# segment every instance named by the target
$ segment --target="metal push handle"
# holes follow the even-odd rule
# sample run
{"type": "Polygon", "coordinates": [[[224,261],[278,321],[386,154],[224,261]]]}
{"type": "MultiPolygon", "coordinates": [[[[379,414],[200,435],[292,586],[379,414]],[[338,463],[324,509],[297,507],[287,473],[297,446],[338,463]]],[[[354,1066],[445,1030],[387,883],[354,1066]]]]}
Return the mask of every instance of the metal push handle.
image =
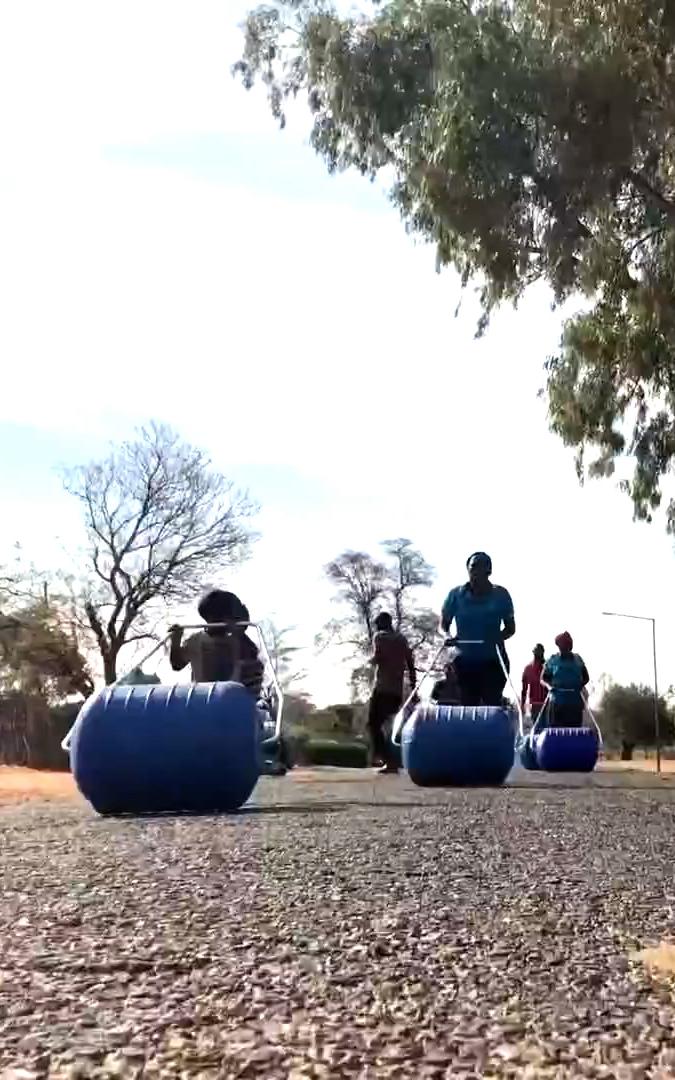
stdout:
{"type": "Polygon", "coordinates": [[[400,746],[400,735],[406,719],[406,711],[418,693],[425,680],[435,668],[439,658],[446,645],[444,641],[439,647],[433,657],[427,669],[423,674],[419,682],[411,690],[407,698],[401,706],[394,720],[391,736],[391,741],[394,746],[400,746]]]}
{"type": "MultiPolygon", "coordinates": [[[[548,688],[548,692],[539,714],[530,731],[528,736],[530,740],[543,729],[543,724],[547,711],[552,703],[551,698],[552,688],[548,688]]],[[[583,698],[583,694],[581,694],[583,702],[583,711],[588,717],[597,734],[600,750],[604,745],[603,736],[594,714],[589,705],[587,699],[583,698]]]]}
{"type": "Polygon", "coordinates": [[[542,726],[550,702],[551,690],[549,689],[539,714],[533,724],[529,732],[528,737],[531,741],[535,734],[537,734],[542,726]]]}
{"type": "MultiPolygon", "coordinates": [[[[277,699],[277,710],[274,735],[262,741],[261,746],[265,749],[273,749],[278,743],[281,735],[284,700],[284,694],[271,661],[269,653],[260,625],[253,622],[245,621],[231,622],[188,624],[179,626],[181,630],[201,630],[208,626],[216,629],[253,628],[257,633],[264,659],[270,671],[272,683],[277,699]]],[[[169,641],[172,635],[170,631],[158,642],[152,648],[135,667],[140,669],[169,641]]],[[[68,753],[75,727],[75,723],[61,743],[62,748],[68,753]]],[[[106,689],[111,690],[118,686],[122,675],[106,689]]]]}
{"type": "Polygon", "coordinates": [[[520,738],[524,737],[524,717],[519,697],[503,658],[499,645],[496,645],[495,647],[498,660],[502,669],[504,675],[514,695],[515,705],[518,717],[518,733],[520,738]]]}
{"type": "Polygon", "coordinates": [[[391,741],[394,746],[400,746],[400,737],[406,718],[406,711],[416,696],[424,682],[435,669],[439,658],[444,649],[449,645],[473,645],[484,644],[483,640],[457,639],[445,638],[434,655],[429,665],[416,686],[412,688],[408,697],[400,708],[395,718],[391,736],[391,741]]]}
{"type": "MultiPolygon", "coordinates": [[[[439,657],[444,648],[449,645],[477,645],[484,644],[484,639],[469,639],[447,638],[436,652],[430,665],[417,686],[411,692],[397,714],[392,731],[391,740],[394,746],[400,746],[400,738],[406,718],[406,711],[424,681],[435,667],[439,657]]],[[[515,688],[505,664],[498,643],[495,648],[498,659],[504,674],[514,694],[516,709],[518,716],[519,734],[522,738],[524,731],[523,715],[515,688]]]]}

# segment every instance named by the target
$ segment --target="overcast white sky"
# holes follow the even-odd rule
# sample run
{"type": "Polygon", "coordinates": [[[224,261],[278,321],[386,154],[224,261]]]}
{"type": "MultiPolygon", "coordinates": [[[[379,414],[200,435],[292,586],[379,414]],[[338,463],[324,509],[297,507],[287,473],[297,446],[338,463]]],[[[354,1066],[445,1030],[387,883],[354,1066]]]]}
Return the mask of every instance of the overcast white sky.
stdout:
{"type": "MultiPolygon", "coordinates": [[[[478,547],[492,553],[495,579],[514,595],[518,633],[511,650],[516,674],[538,639],[551,648],[555,633],[569,628],[594,677],[609,671],[618,680],[651,680],[650,628],[601,618],[603,607],[658,617],[660,682],[675,681],[670,590],[675,556],[662,527],[633,525],[630,504],[607,482],[578,487],[570,454],[547,432],[544,407],[537,397],[544,359],[557,345],[560,323],[544,291],[534,292],[518,310],[499,313],[484,340],[473,339],[478,309],[470,294],[454,319],[459,290],[453,274],[435,275],[433,252],[413,243],[380,192],[355,175],[331,179],[306,145],[302,126],[280,134],[257,94],[247,94],[230,78],[244,5],[232,0],[77,2],[28,1],[0,7],[0,256],[2,392],[0,399],[0,479],[4,547],[18,539],[44,565],[55,565],[78,540],[77,508],[60,491],[53,465],[86,460],[148,418],[164,420],[210,451],[215,462],[261,502],[261,539],[251,563],[225,583],[239,590],[257,616],[296,626],[296,641],[308,645],[332,611],[321,567],[345,547],[373,549],[382,538],[411,537],[439,572],[430,600],[438,609],[448,588],[463,580],[465,556],[478,547]]],[[[309,686],[319,702],[344,697],[344,673],[329,654],[311,658],[309,686]]]]}

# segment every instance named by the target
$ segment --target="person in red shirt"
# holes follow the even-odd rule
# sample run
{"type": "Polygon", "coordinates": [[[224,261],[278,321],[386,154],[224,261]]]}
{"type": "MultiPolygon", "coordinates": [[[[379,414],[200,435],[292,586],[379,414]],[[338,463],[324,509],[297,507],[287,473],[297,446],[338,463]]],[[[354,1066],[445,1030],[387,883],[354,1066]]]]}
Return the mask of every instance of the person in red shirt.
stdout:
{"type": "Polygon", "coordinates": [[[413,655],[407,640],[402,634],[394,629],[392,618],[387,612],[381,612],[375,620],[376,631],[373,641],[374,651],[370,662],[375,668],[374,684],[369,704],[368,719],[373,761],[381,761],[382,766],[379,771],[384,774],[396,774],[399,769],[385,732],[385,727],[398,711],[403,703],[404,677],[407,670],[411,690],[415,687],[416,679],[413,655]]]}
{"type": "Polygon", "coordinates": [[[545,660],[545,652],[543,644],[537,644],[533,650],[533,661],[525,667],[522,677],[521,704],[522,711],[525,712],[526,704],[529,697],[531,720],[534,725],[539,716],[547,696],[547,690],[541,681],[545,660]]]}

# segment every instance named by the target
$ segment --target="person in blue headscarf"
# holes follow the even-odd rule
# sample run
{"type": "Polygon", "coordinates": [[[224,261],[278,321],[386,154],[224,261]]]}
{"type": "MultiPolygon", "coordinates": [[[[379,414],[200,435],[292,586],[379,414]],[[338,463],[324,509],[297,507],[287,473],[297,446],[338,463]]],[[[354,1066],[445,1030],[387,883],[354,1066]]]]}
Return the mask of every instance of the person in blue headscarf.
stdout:
{"type": "Polygon", "coordinates": [[[492,563],[486,552],[476,552],[467,559],[468,583],[450,590],[442,608],[441,627],[446,635],[454,621],[457,636],[449,641],[456,649],[454,668],[458,681],[462,705],[501,705],[510,662],[503,643],[515,634],[514,605],[507,589],[491,583],[492,563]]]}

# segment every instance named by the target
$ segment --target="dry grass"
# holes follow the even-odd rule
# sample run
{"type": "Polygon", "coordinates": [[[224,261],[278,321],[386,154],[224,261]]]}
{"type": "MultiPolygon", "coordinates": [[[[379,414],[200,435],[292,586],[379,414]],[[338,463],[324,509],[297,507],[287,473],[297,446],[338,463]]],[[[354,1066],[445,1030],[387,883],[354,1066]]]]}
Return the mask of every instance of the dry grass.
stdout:
{"type": "MultiPolygon", "coordinates": [[[[656,762],[654,757],[648,759],[637,757],[633,761],[627,762],[616,760],[603,761],[601,767],[608,770],[623,771],[656,772],[656,762]]],[[[661,759],[661,770],[663,774],[671,775],[675,774],[675,759],[661,759]]]]}
{"type": "Polygon", "coordinates": [[[36,800],[59,801],[80,799],[73,779],[70,773],[39,771],[20,767],[0,766],[0,805],[36,800]]]}
{"type": "MultiPolygon", "coordinates": [[[[42,771],[19,767],[0,766],[0,806],[34,800],[53,801],[77,801],[81,798],[70,773],[42,771]]],[[[345,784],[364,783],[371,784],[379,782],[371,770],[296,768],[287,779],[295,784],[345,784]]],[[[647,779],[646,774],[655,773],[655,760],[638,759],[632,762],[609,761],[600,763],[600,772],[615,774],[617,785],[622,786],[630,781],[629,774],[641,774],[647,779]]],[[[664,760],[661,765],[665,781],[675,782],[675,760],[664,760]]]]}
{"type": "Polygon", "coordinates": [[[634,959],[640,960],[652,974],[670,977],[675,976],[675,943],[663,941],[657,946],[646,948],[634,954],[634,959]]]}

